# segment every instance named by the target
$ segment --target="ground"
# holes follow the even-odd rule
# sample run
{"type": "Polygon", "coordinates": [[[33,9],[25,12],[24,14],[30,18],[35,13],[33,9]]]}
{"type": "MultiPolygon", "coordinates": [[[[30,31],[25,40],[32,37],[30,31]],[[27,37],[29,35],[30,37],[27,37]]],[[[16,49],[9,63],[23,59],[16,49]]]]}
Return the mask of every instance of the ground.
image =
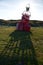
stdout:
{"type": "Polygon", "coordinates": [[[7,27],[9,26],[0,26],[0,65],[43,65],[43,27],[31,27],[31,31],[30,32],[22,31],[18,31],[17,32],[16,27],[12,26],[7,27]]]}

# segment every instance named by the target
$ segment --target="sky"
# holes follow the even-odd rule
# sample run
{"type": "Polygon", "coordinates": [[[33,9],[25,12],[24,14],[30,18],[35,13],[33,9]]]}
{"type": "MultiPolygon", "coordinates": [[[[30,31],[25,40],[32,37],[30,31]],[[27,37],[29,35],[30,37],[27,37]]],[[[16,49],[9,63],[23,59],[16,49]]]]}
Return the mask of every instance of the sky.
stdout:
{"type": "Polygon", "coordinates": [[[8,20],[11,19],[21,19],[22,14],[25,9],[27,4],[30,4],[30,9],[31,15],[30,19],[33,20],[43,20],[43,0],[0,0],[0,19],[8,20]]]}

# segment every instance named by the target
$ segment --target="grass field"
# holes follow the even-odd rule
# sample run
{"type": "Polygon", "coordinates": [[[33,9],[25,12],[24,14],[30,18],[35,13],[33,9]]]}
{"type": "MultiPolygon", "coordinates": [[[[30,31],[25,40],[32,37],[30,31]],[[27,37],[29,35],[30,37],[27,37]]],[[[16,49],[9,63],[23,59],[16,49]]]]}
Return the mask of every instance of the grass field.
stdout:
{"type": "Polygon", "coordinates": [[[0,65],[43,65],[43,27],[31,27],[31,32],[20,31],[16,31],[16,27],[11,27],[3,26],[1,27],[0,25],[0,65]]]}

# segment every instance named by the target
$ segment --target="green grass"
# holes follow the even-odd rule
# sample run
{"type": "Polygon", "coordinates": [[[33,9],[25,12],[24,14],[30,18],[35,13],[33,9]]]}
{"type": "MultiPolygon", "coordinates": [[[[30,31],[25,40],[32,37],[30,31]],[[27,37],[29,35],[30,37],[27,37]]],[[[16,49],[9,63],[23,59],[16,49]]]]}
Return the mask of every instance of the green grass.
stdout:
{"type": "Polygon", "coordinates": [[[43,27],[31,27],[31,32],[20,31],[16,31],[16,27],[11,27],[3,26],[1,27],[0,25],[0,65],[43,65],[43,27]]]}

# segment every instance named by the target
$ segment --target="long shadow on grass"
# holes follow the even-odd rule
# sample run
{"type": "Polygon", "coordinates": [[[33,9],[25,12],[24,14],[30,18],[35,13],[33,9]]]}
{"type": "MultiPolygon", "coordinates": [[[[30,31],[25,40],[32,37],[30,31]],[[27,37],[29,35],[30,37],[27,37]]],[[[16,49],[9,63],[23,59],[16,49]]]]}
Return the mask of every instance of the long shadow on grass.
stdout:
{"type": "Polygon", "coordinates": [[[18,31],[14,31],[9,35],[10,39],[9,41],[3,50],[1,51],[0,56],[0,65],[38,65],[38,63],[36,55],[35,50],[33,46],[33,44],[31,40],[31,32],[18,31]]]}

